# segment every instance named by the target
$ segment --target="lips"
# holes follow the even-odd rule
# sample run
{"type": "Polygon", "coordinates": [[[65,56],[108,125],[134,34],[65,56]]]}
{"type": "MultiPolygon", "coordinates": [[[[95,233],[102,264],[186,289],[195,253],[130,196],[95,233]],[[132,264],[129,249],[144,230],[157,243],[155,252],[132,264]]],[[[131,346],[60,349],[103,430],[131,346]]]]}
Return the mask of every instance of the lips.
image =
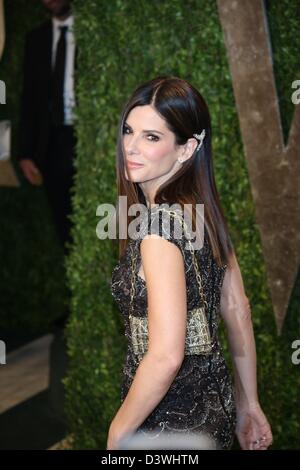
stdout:
{"type": "Polygon", "coordinates": [[[134,162],[127,161],[128,167],[131,168],[139,168],[144,166],[145,165],[134,162]]]}

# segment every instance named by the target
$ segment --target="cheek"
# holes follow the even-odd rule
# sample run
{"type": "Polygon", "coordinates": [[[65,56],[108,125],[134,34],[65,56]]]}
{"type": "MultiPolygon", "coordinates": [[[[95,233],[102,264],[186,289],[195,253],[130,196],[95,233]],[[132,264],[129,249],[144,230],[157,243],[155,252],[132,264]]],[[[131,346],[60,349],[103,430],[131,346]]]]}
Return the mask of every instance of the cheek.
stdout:
{"type": "Polygon", "coordinates": [[[166,162],[166,163],[172,160],[172,148],[169,144],[163,143],[157,143],[152,146],[145,149],[145,157],[151,162],[166,162]]]}

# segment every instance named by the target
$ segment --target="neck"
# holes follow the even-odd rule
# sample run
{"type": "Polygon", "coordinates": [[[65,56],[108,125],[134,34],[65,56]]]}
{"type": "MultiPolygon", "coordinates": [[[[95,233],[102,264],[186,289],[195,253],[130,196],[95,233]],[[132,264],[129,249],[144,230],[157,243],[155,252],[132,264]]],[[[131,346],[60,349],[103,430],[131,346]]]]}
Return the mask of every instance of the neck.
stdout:
{"type": "Polygon", "coordinates": [[[145,197],[146,202],[147,206],[147,208],[150,208],[151,204],[155,204],[154,200],[155,194],[151,195],[148,191],[146,192],[142,186],[142,184],[141,183],[141,188],[145,197]]]}
{"type": "Polygon", "coordinates": [[[55,18],[60,21],[63,21],[70,17],[72,14],[72,10],[70,9],[62,14],[58,15],[54,15],[54,19],[55,18]]]}

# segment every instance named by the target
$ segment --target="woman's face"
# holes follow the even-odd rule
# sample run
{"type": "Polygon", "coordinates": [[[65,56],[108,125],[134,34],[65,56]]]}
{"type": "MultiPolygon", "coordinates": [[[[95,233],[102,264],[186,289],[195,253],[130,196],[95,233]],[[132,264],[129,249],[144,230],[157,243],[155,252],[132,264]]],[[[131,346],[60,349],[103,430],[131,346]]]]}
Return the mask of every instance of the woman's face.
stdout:
{"type": "MultiPolygon", "coordinates": [[[[123,137],[125,155],[128,165],[132,181],[138,183],[146,193],[161,185],[165,181],[167,180],[183,165],[177,161],[178,157],[182,156],[184,146],[178,146],[175,142],[175,134],[169,130],[164,120],[151,105],[146,105],[133,108],[128,115],[125,123],[123,137]],[[141,164],[139,167],[130,166],[130,162],[141,164]]],[[[125,166],[125,176],[128,181],[127,171],[125,166]]]]}

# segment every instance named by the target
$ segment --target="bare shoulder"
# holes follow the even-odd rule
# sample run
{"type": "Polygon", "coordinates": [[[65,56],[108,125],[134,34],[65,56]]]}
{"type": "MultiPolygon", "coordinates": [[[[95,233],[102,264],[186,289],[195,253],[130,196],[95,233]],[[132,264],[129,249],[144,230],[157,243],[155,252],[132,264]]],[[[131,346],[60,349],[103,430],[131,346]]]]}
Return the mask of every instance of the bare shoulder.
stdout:
{"type": "Polygon", "coordinates": [[[182,253],[177,245],[157,234],[147,234],[141,242],[141,248],[140,246],[142,263],[146,280],[150,280],[156,278],[162,278],[167,275],[170,280],[175,279],[184,274],[184,262],[182,253]]]}

